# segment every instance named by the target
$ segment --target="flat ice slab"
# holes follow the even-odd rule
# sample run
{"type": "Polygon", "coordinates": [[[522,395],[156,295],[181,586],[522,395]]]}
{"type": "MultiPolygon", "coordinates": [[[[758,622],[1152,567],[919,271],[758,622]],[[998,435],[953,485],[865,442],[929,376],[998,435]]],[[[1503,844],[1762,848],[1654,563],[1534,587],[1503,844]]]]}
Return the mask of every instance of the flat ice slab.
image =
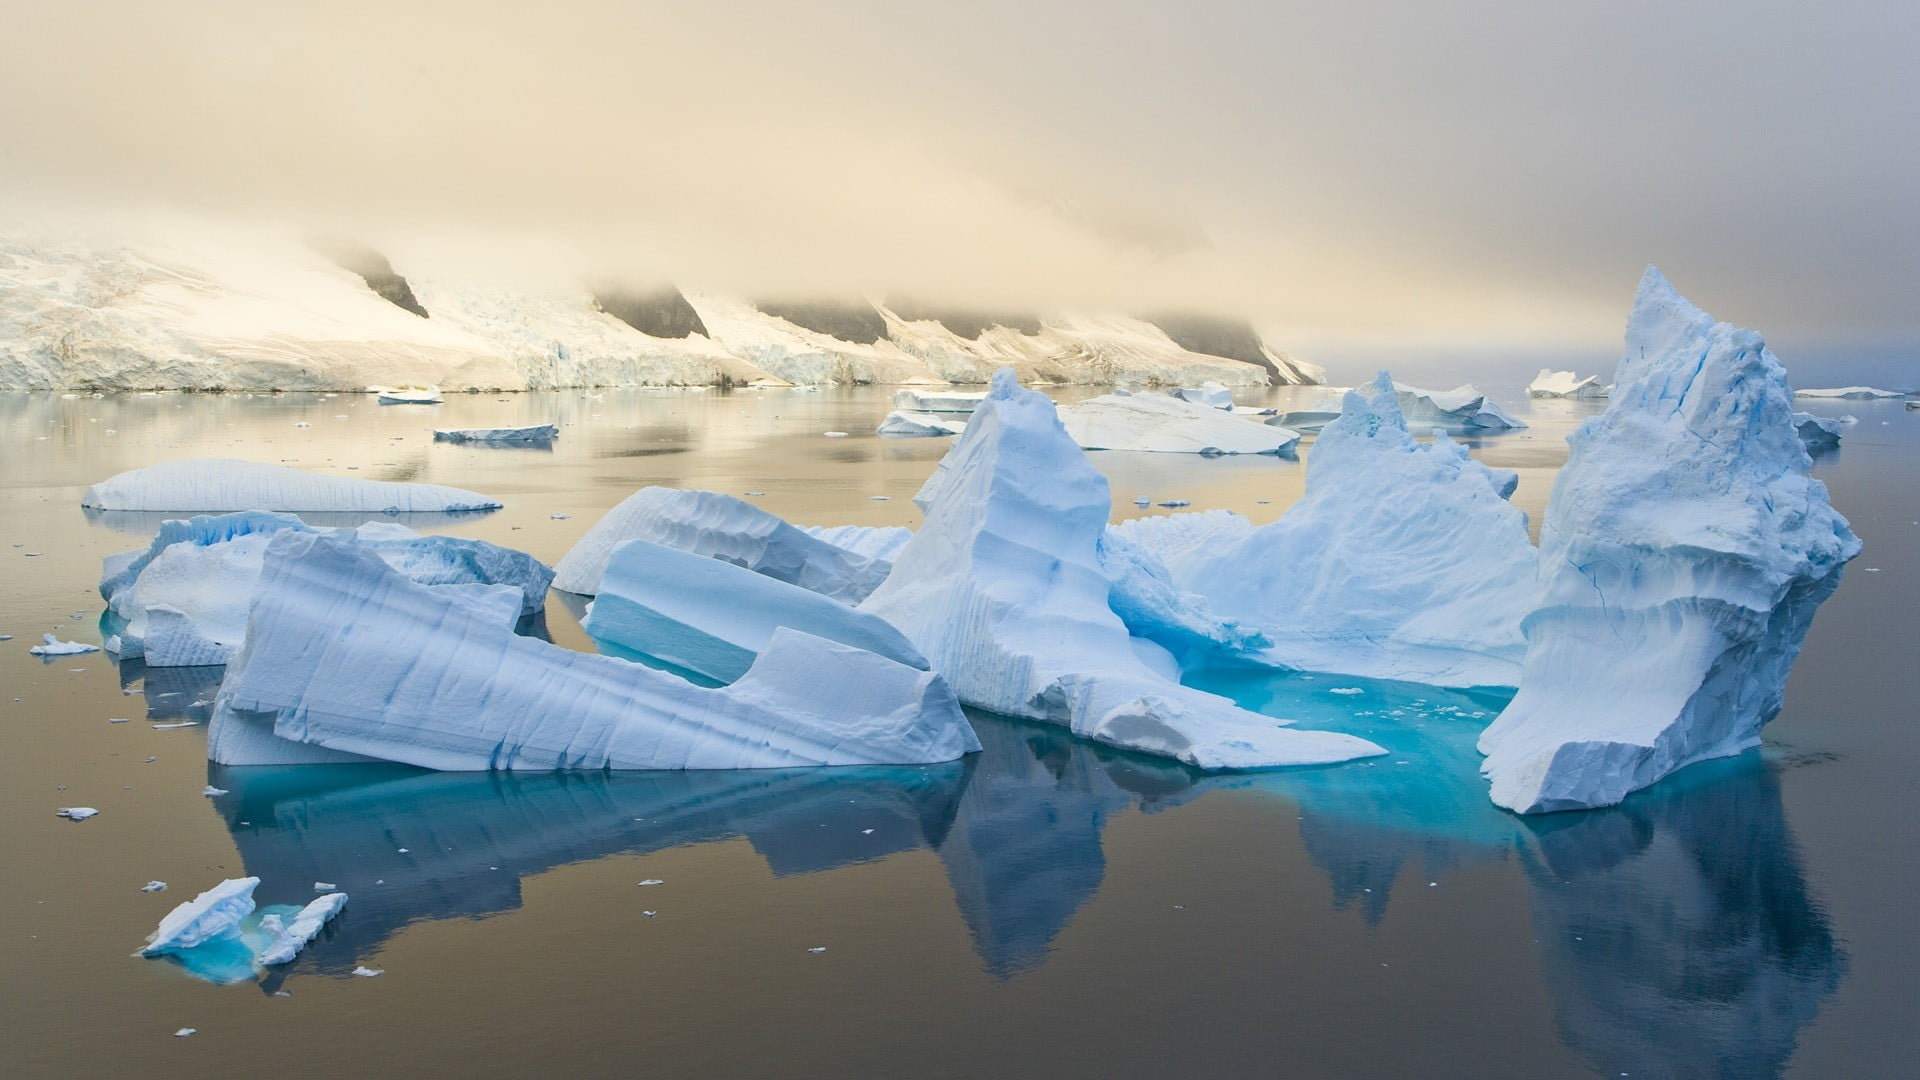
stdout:
{"type": "Polygon", "coordinates": [[[1300,440],[1297,431],[1262,424],[1221,409],[1160,394],[1131,394],[1115,393],[1085,400],[1059,408],[1059,420],[1080,448],[1171,453],[1277,454],[1289,453],[1300,440]]]}
{"type": "Polygon", "coordinates": [[[30,648],[29,653],[33,655],[46,656],[76,655],[100,651],[100,647],[92,644],[72,641],[60,641],[54,633],[45,633],[43,637],[43,643],[30,648]]]}
{"type": "Polygon", "coordinates": [[[734,497],[713,492],[650,487],[635,493],[606,513],[556,565],[554,587],[587,596],[598,591],[599,580],[615,547],[628,540],[640,539],[726,561],[850,604],[860,602],[885,576],[890,566],[815,538],[770,513],[734,497]]]}
{"type": "Polygon", "coordinates": [[[282,466],[227,459],[189,459],[148,466],[124,472],[88,488],[82,497],[82,506],[104,510],[203,512],[245,511],[320,512],[329,511],[385,513],[468,511],[500,508],[500,501],[471,491],[431,484],[376,481],[309,473],[282,466]]]}
{"type": "Polygon", "coordinates": [[[940,437],[956,435],[964,431],[966,422],[932,413],[895,410],[890,412],[876,429],[878,435],[897,437],[940,437]]]}
{"type": "Polygon", "coordinates": [[[376,391],[378,404],[384,405],[405,404],[440,404],[443,399],[437,387],[400,387],[380,389],[376,391]]]}
{"type": "Polygon", "coordinates": [[[824,596],[726,562],[636,539],[616,548],[601,579],[600,590],[582,627],[593,636],[725,683],[739,679],[771,644],[776,629],[784,626],[882,656],[924,671],[929,664],[887,621],[824,596]]]}
{"type": "Polygon", "coordinates": [[[1110,583],[1101,568],[1098,549],[1110,512],[1108,485],[1069,436],[1049,399],[1019,387],[1011,368],[994,376],[992,391],[915,499],[928,515],[925,524],[897,555],[892,573],[861,607],[898,626],[969,705],[1062,725],[1084,737],[1210,769],[1329,763],[1383,753],[1372,743],[1337,733],[1290,730],[1279,721],[1241,710],[1225,699],[1182,686],[1142,661],[1123,622],[1109,606],[1110,583]]]}
{"type": "Polygon", "coordinates": [[[1819,388],[1801,389],[1793,391],[1793,397],[1815,399],[1873,399],[1902,398],[1904,394],[1897,391],[1861,386],[1849,386],[1837,388],[1819,388]]]}
{"type": "Polygon", "coordinates": [[[246,646],[233,658],[216,701],[208,739],[209,759],[228,765],[296,763],[308,748],[445,770],[730,769],[833,765],[918,764],[951,760],[979,747],[952,693],[941,677],[865,651],[781,627],[745,676],[725,688],[703,689],[669,673],[613,657],[576,652],[512,632],[511,611],[490,610],[456,591],[417,585],[358,545],[339,537],[288,531],[273,537],[250,615],[246,646]]]}
{"type": "Polygon", "coordinates": [[[987,396],[986,392],[937,391],[913,389],[897,390],[892,401],[894,409],[905,412],[970,414],[987,396]]]}
{"type": "Polygon", "coordinates": [[[530,425],[532,426],[455,429],[434,429],[434,441],[465,443],[497,443],[518,444],[551,442],[557,437],[558,427],[554,424],[530,425]]]}
{"type": "Polygon", "coordinates": [[[1600,383],[1598,375],[1582,377],[1573,371],[1559,371],[1543,368],[1528,386],[1529,396],[1547,398],[1597,399],[1606,396],[1606,388],[1600,383]]]}
{"type": "Polygon", "coordinates": [[[1641,281],[1610,406],[1570,435],[1570,459],[1557,478],[1543,522],[1538,599],[1526,622],[1527,651],[1516,697],[1478,740],[1494,803],[1523,814],[1607,806],[1688,764],[1757,747],[1760,729],[1781,709],[1785,681],[1819,604],[1834,590],[1861,543],[1830,504],[1825,486],[1807,475],[1810,463],[1794,425],[1786,372],[1758,333],[1716,322],[1677,293],[1651,266],[1641,281]]]}

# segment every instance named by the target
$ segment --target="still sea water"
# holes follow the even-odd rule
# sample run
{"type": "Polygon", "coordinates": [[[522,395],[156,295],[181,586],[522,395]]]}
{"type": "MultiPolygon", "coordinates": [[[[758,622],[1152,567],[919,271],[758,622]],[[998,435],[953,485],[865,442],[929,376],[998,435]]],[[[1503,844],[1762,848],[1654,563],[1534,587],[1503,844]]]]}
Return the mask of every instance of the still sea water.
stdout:
{"type": "MultiPolygon", "coordinates": [[[[445,405],[382,407],[358,395],[0,395],[0,634],[0,943],[0,1031],[10,1075],[71,1077],[420,1075],[1063,1076],[1889,1077],[1919,1075],[1920,851],[1912,826],[1920,763],[1914,674],[1920,663],[1920,414],[1876,401],[1802,405],[1860,420],[1815,467],[1867,545],[1817,619],[1762,752],[1693,768],[1612,810],[1520,820],[1488,804],[1472,743],[1504,697],[1328,676],[1202,672],[1191,681],[1273,715],[1366,735],[1392,753],[1347,767],[1214,776],[1076,741],[1059,730],[976,714],[983,753],[933,767],[686,774],[433,774],[388,765],[224,770],[205,761],[202,721],[220,669],[154,670],[99,654],[39,661],[26,652],[43,632],[98,642],[100,558],[147,542],[161,515],[83,514],[83,487],[128,467],[190,455],[243,457],[351,476],[457,484],[502,498],[498,513],[406,523],[517,547],[552,564],[608,507],[649,483],[727,491],[801,524],[918,524],[912,496],[948,443],[872,437],[891,395],[878,388],[818,392],[588,392],[449,396],[445,405]],[[320,880],[351,894],[346,911],[296,962],[263,978],[216,986],[172,962],[129,958],[166,911],[223,878],[260,875],[260,903],[305,903],[320,880]],[[432,444],[429,428],[561,423],[551,451],[432,444]],[[53,816],[69,804],[101,810],[86,823],[53,816]]],[[[1097,452],[1122,517],[1138,494],[1272,520],[1301,494],[1301,461],[1097,452]]],[[[1522,472],[1516,502],[1538,521],[1572,425],[1601,406],[1506,395],[1533,428],[1469,443],[1481,459],[1522,472]]],[[[589,650],[575,601],[556,593],[546,624],[559,644],[589,650]]]]}

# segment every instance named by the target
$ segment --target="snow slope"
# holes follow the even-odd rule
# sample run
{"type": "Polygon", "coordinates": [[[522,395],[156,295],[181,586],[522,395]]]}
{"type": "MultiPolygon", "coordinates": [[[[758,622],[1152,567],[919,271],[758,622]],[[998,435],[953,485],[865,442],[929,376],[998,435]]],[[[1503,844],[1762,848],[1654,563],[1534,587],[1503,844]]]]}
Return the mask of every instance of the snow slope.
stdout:
{"type": "Polygon", "coordinates": [[[1543,524],[1538,596],[1525,625],[1527,652],[1516,698],[1479,739],[1494,803],[1523,814],[1611,805],[1687,764],[1757,747],[1760,728],[1780,710],[1786,678],[1818,606],[1839,585],[1843,564],[1859,553],[1861,543],[1829,502],[1794,428],[1787,373],[1756,332],[1716,322],[1678,294],[1651,266],[1640,283],[1610,406],[1569,436],[1570,457],[1556,480],[1543,524]]]}

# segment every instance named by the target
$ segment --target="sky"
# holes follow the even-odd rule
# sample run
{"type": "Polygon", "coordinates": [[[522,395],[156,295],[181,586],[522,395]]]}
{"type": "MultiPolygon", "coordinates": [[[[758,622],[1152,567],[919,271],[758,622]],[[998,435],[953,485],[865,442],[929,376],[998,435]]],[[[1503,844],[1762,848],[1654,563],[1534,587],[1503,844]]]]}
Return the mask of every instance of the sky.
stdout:
{"type": "Polygon", "coordinates": [[[1614,354],[1640,269],[1654,262],[1699,305],[1843,374],[1920,377],[1920,3],[1685,0],[1273,3],[1005,0],[939,5],[857,0],[625,3],[602,0],[272,3],[0,0],[0,204],[14,216],[96,221],[198,215],[358,235],[407,261],[436,259],[545,279],[663,281],[761,296],[913,295],[984,308],[1190,309],[1250,318],[1278,343],[1310,357],[1614,354]]]}

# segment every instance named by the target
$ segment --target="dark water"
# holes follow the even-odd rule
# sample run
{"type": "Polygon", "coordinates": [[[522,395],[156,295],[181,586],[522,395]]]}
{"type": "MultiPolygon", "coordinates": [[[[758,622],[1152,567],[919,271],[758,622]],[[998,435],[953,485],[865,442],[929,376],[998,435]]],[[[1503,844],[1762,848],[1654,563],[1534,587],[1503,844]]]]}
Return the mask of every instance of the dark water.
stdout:
{"type": "MultiPolygon", "coordinates": [[[[392,766],[222,770],[204,762],[204,728],[154,725],[204,717],[219,669],[142,670],[98,654],[39,662],[25,652],[42,631],[97,641],[99,557],[143,542],[155,521],[79,511],[84,485],[147,460],[225,453],[373,477],[455,483],[504,497],[500,513],[412,524],[512,544],[551,562],[607,507],[646,482],[730,490],[802,523],[917,523],[909,498],[946,444],[865,437],[886,409],[885,392],[460,396],[433,410],[310,396],[0,397],[0,634],[0,860],[0,980],[9,1073],[36,1076],[483,1074],[895,1076],[1912,1076],[1920,944],[1911,915],[1920,869],[1911,823],[1920,748],[1913,708],[1920,567],[1920,415],[1865,402],[1820,409],[1861,419],[1818,468],[1868,547],[1818,618],[1764,752],[1695,768],[1611,811],[1520,820],[1487,803],[1472,741],[1502,699],[1340,677],[1203,672],[1191,681],[1272,714],[1364,734],[1392,752],[1363,765],[1212,777],[1075,741],[1053,728],[976,716],[985,751],[958,763],[912,768],[611,776],[429,774],[392,766]],[[294,963],[262,979],[218,987],[172,962],[128,958],[164,912],[222,877],[259,875],[261,903],[303,903],[322,880],[352,895],[345,913],[294,963]],[[550,452],[432,445],[424,428],[547,421],[566,425],[550,452]],[[67,804],[102,810],[83,824],[52,816],[67,804]]],[[[1299,462],[1100,454],[1122,510],[1136,493],[1273,518],[1299,494],[1299,462]]],[[[1517,501],[1538,516],[1570,422],[1593,406],[1559,403],[1536,409],[1534,430],[1480,441],[1475,453],[1524,473],[1517,501]]],[[[589,648],[568,606],[552,604],[548,623],[561,643],[589,648]]]]}

